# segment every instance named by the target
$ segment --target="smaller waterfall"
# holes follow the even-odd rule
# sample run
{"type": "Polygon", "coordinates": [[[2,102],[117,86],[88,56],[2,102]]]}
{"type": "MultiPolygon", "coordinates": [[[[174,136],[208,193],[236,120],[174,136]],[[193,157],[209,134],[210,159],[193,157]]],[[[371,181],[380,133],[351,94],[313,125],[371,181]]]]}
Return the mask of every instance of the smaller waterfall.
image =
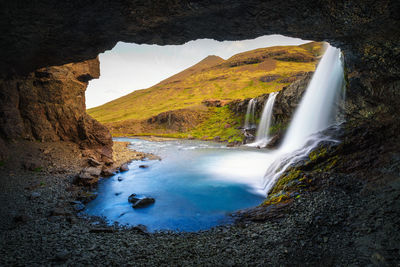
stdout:
{"type": "Polygon", "coordinates": [[[267,145],[269,141],[270,137],[269,136],[269,130],[271,122],[273,106],[274,106],[275,99],[278,93],[279,92],[274,92],[269,94],[268,98],[264,106],[262,114],[260,123],[257,130],[256,139],[254,143],[250,144],[250,146],[258,146],[263,147],[267,145]]]}
{"type": "Polygon", "coordinates": [[[255,107],[256,101],[253,99],[251,99],[248,104],[246,114],[245,116],[245,120],[244,129],[250,129],[254,127],[255,123],[255,107]]]}

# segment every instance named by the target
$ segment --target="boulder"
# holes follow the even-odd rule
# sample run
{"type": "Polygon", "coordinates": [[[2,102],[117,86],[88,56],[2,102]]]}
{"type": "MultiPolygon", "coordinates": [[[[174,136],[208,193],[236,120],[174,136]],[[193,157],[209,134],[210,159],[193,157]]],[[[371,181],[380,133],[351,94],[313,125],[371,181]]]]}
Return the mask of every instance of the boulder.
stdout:
{"type": "Polygon", "coordinates": [[[142,169],[150,167],[147,165],[140,165],[139,168],[143,168],[142,169]]]}
{"type": "Polygon", "coordinates": [[[155,199],[150,197],[147,197],[140,199],[136,202],[132,204],[132,207],[136,209],[137,208],[144,208],[150,205],[155,203],[155,199]]]}
{"type": "Polygon", "coordinates": [[[126,162],[125,164],[121,165],[120,170],[122,172],[124,172],[129,170],[128,164],[126,162]]]}
{"type": "Polygon", "coordinates": [[[120,176],[116,179],[120,182],[124,180],[124,178],[120,176]]]}
{"type": "Polygon", "coordinates": [[[128,200],[131,204],[132,202],[132,207],[136,209],[137,208],[144,208],[150,205],[155,203],[155,199],[151,197],[139,196],[137,194],[133,194],[129,196],[128,200]]]}

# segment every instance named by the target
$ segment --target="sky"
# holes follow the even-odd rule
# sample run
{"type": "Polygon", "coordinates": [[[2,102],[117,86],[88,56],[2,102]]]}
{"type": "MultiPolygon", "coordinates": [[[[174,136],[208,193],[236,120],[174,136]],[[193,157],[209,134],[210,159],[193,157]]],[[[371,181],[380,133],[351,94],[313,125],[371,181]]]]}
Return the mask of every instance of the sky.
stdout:
{"type": "Polygon", "coordinates": [[[271,35],[260,37],[252,40],[232,41],[225,41],[221,42],[210,39],[201,39],[189,42],[182,45],[169,45],[165,46],[151,45],[141,45],[130,43],[119,42],[113,49],[99,55],[100,61],[100,78],[90,81],[86,93],[86,104],[87,108],[95,107],[130,93],[136,90],[148,88],[169,77],[195,64],[210,55],[215,55],[227,59],[235,54],[259,48],[282,45],[298,45],[309,42],[301,39],[282,36],[283,35],[271,35]]]}

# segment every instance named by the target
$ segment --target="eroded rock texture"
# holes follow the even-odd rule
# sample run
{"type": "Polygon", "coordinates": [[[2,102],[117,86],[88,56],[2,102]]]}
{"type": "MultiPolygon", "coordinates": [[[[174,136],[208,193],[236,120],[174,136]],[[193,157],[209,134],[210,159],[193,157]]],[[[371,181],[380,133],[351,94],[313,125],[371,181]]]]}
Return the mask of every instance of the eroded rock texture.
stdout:
{"type": "Polygon", "coordinates": [[[85,91],[89,80],[99,77],[100,73],[98,58],[78,63],[72,63],[60,66],[42,68],[23,76],[14,75],[0,81],[0,136],[7,140],[14,140],[23,139],[45,141],[70,141],[80,144],[82,149],[88,149],[93,151],[99,159],[107,162],[112,159],[112,143],[111,136],[107,129],[98,122],[85,113],[85,91]]]}

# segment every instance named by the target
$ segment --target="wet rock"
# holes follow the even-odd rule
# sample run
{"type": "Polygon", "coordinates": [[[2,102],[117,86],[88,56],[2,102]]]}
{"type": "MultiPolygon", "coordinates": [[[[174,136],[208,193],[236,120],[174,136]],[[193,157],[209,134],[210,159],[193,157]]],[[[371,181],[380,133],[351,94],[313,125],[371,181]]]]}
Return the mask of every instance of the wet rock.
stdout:
{"type": "Polygon", "coordinates": [[[121,164],[120,170],[121,172],[125,172],[129,170],[128,164],[126,163],[122,165],[121,164]]]}
{"type": "Polygon", "coordinates": [[[147,197],[140,199],[134,203],[133,202],[132,207],[136,209],[137,208],[144,208],[150,205],[155,203],[155,199],[150,197],[147,197]]]}
{"type": "Polygon", "coordinates": [[[155,203],[155,199],[151,197],[139,196],[137,194],[133,194],[129,196],[128,201],[133,204],[132,205],[133,208],[144,208],[150,205],[155,203]]]}
{"type": "Polygon", "coordinates": [[[75,211],[78,212],[83,211],[85,209],[85,205],[84,204],[80,202],[81,203],[77,203],[72,206],[75,211]]]}
{"type": "Polygon", "coordinates": [[[140,165],[139,168],[143,168],[142,169],[150,167],[147,165],[140,165]]]}
{"type": "Polygon", "coordinates": [[[105,168],[107,169],[103,169],[101,174],[103,175],[101,176],[108,177],[113,176],[116,171],[114,168],[105,168]]]}
{"type": "Polygon", "coordinates": [[[124,180],[124,178],[120,176],[116,179],[120,182],[124,180]]]}
{"type": "Polygon", "coordinates": [[[116,191],[115,196],[118,196],[122,194],[122,192],[117,192],[116,191]]]}
{"type": "Polygon", "coordinates": [[[142,224],[138,224],[138,225],[133,227],[132,230],[134,230],[138,232],[143,234],[147,234],[148,232],[148,230],[146,226],[142,224]]]}
{"type": "Polygon", "coordinates": [[[92,167],[87,167],[82,170],[76,178],[74,182],[77,184],[85,186],[91,186],[96,185],[99,179],[101,172],[102,172],[100,168],[92,167]]]}

